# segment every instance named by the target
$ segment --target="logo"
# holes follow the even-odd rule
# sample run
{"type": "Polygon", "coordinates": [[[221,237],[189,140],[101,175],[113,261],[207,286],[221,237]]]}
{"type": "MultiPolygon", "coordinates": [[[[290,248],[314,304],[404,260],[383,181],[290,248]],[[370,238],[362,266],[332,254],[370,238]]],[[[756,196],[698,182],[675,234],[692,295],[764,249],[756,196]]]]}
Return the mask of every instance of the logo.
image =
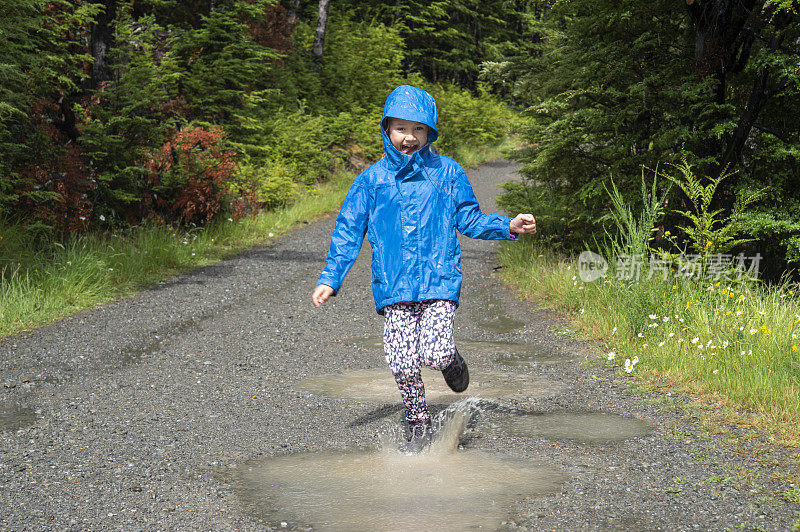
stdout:
{"type": "Polygon", "coordinates": [[[579,255],[578,262],[578,272],[580,279],[584,282],[591,282],[605,276],[608,269],[608,263],[601,255],[588,251],[584,251],[579,255]]]}

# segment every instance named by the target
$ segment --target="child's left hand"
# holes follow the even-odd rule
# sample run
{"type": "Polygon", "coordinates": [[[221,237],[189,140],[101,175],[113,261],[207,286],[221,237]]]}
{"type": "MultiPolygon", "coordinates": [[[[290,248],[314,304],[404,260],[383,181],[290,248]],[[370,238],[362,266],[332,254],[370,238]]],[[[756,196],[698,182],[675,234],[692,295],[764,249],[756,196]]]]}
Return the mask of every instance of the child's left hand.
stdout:
{"type": "Polygon", "coordinates": [[[519,214],[510,221],[510,231],[515,234],[526,233],[536,233],[536,224],[534,216],[531,214],[519,214]]]}

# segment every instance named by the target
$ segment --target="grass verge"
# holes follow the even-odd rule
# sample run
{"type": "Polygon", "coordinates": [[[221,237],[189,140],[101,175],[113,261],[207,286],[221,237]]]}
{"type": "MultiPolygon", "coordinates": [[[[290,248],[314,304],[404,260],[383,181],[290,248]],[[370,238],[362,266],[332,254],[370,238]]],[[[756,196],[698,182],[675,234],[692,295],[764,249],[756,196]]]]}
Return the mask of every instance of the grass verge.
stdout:
{"type": "MultiPolygon", "coordinates": [[[[131,294],[166,277],[216,262],[255,245],[267,242],[298,223],[311,220],[323,214],[338,210],[354,177],[352,173],[341,171],[336,173],[327,181],[308,191],[290,206],[278,210],[262,212],[235,222],[227,218],[201,228],[186,230],[164,225],[148,224],[113,233],[98,233],[76,236],[64,242],[53,241],[34,249],[30,245],[29,238],[23,227],[0,224],[0,338],[33,328],[117,297],[131,294]]],[[[509,144],[505,142],[495,147],[463,148],[455,154],[467,167],[502,156],[509,144]]]]}
{"type": "Polygon", "coordinates": [[[581,280],[574,261],[559,258],[551,250],[526,237],[521,243],[504,246],[499,256],[505,280],[516,286],[523,295],[563,310],[579,324],[588,338],[602,342],[607,350],[598,356],[602,362],[617,366],[622,373],[655,381],[667,381],[672,386],[705,398],[727,410],[727,415],[733,415],[737,424],[757,426],[779,436],[783,444],[800,446],[800,300],[796,289],[789,286],[770,288],[755,284],[731,286],[722,281],[702,283],[673,277],[645,279],[635,283],[609,278],[586,283],[581,280]]]}

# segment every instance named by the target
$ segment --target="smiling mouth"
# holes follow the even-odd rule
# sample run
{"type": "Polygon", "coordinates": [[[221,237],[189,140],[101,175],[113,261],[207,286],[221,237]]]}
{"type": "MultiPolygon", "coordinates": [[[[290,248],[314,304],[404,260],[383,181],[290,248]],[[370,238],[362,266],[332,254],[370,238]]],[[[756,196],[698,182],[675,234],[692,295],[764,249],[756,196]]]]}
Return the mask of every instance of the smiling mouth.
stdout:
{"type": "Polygon", "coordinates": [[[411,154],[419,148],[419,144],[415,144],[413,145],[406,145],[402,146],[401,151],[405,154],[409,155],[411,154]]]}

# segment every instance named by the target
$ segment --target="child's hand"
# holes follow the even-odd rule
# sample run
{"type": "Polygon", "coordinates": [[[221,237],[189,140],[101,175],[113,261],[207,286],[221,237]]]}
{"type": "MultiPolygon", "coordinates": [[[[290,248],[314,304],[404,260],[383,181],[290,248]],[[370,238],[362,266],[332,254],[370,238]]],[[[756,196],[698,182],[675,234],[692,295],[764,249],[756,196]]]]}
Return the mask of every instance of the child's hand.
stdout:
{"type": "Polygon", "coordinates": [[[531,214],[519,214],[510,221],[510,229],[511,233],[536,233],[536,224],[534,216],[531,214]]]}
{"type": "Polygon", "coordinates": [[[312,295],[312,301],[315,307],[319,308],[321,303],[323,303],[328,300],[331,295],[333,295],[334,291],[332,287],[322,284],[317,285],[312,295]]]}

